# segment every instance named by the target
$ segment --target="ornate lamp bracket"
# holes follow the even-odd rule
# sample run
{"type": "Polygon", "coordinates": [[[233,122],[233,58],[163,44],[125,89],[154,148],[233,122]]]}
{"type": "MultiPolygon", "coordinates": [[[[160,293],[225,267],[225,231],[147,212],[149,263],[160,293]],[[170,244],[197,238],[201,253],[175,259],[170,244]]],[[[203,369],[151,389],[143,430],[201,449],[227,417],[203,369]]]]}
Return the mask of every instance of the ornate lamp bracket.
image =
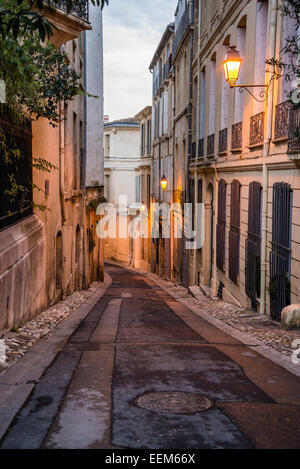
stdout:
{"type": "Polygon", "coordinates": [[[272,82],[275,78],[275,73],[271,78],[268,84],[262,85],[234,85],[230,87],[233,88],[239,88],[239,92],[242,94],[245,90],[246,91],[258,102],[263,102],[267,101],[269,94],[269,92],[272,82]],[[250,88],[264,88],[259,94],[260,98],[259,98],[252,93],[249,89],[250,88]]]}

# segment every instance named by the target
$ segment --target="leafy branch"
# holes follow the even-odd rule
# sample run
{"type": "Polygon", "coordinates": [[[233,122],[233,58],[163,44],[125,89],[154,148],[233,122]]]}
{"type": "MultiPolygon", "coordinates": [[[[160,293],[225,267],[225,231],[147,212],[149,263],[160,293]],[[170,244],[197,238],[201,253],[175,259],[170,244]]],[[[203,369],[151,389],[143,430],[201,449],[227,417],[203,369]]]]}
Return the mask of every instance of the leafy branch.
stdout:
{"type": "MultiPolygon", "coordinates": [[[[53,34],[54,25],[48,21],[45,15],[43,15],[46,6],[51,7],[59,6],[61,0],[27,0],[26,2],[23,0],[15,0],[14,5],[12,5],[10,1],[2,0],[2,4],[0,7],[0,33],[3,39],[11,32],[16,40],[22,40],[23,35],[29,32],[29,33],[33,34],[37,31],[41,40],[44,42],[46,38],[50,38],[53,34]]],[[[67,14],[71,13],[74,6],[80,4],[80,0],[66,0],[66,8],[67,14]]],[[[93,5],[97,5],[103,9],[106,4],[107,6],[110,0],[91,0],[93,5]]]]}

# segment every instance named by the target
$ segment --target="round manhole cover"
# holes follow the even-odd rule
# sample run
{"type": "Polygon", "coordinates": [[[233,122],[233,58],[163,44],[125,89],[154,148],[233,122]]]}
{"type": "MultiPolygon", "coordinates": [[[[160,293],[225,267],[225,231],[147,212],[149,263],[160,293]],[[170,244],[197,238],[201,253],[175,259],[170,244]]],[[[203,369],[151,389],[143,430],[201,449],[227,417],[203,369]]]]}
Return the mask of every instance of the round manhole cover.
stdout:
{"type": "Polygon", "coordinates": [[[140,407],[144,409],[156,412],[160,412],[184,414],[191,414],[209,410],[213,405],[213,401],[205,397],[196,394],[183,392],[156,392],[154,393],[149,393],[141,396],[136,399],[136,404],[140,407]]]}

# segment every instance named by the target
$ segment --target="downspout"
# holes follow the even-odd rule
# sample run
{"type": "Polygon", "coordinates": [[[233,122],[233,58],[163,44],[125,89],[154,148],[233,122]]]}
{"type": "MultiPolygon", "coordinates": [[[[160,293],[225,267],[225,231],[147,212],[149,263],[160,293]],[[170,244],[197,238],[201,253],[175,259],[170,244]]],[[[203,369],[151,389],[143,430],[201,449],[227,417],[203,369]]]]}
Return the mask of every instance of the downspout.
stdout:
{"type": "MultiPolygon", "coordinates": [[[[65,213],[65,208],[64,189],[63,181],[62,166],[62,155],[63,151],[62,144],[62,108],[61,101],[59,101],[59,192],[61,207],[62,224],[64,224],[66,220],[65,213]]],[[[59,47],[60,51],[62,50],[61,46],[60,48],[59,47]]],[[[64,126],[65,124],[65,119],[64,121],[64,126]]]]}
{"type": "MultiPolygon", "coordinates": [[[[200,130],[200,74],[201,76],[200,69],[200,50],[201,32],[202,10],[202,0],[199,0],[198,7],[198,34],[197,41],[198,39],[197,58],[197,74],[198,78],[197,83],[197,98],[196,96],[197,101],[196,110],[197,110],[196,115],[196,162],[198,159],[199,150],[200,130]]],[[[198,185],[197,170],[195,170],[195,186],[197,198],[195,202],[198,204],[199,197],[198,192],[198,185]]],[[[198,278],[196,257],[193,264],[193,277],[194,279],[198,278]]],[[[196,228],[198,225],[198,219],[197,221],[198,214],[198,210],[196,210],[196,228]]]]}
{"type": "MultiPolygon", "coordinates": [[[[260,314],[266,314],[266,294],[267,290],[266,286],[267,268],[267,228],[268,206],[268,174],[267,159],[270,155],[270,146],[272,138],[273,111],[274,99],[274,80],[272,80],[268,97],[267,116],[266,138],[264,143],[263,154],[263,188],[262,211],[262,243],[261,274],[261,295],[260,314]]],[[[271,6],[269,32],[269,38],[268,57],[275,57],[276,51],[276,35],[278,11],[278,0],[272,0],[271,6]]]]}
{"type": "MultiPolygon", "coordinates": [[[[82,189],[83,210],[84,218],[85,234],[86,232],[86,223],[87,219],[86,214],[86,170],[87,148],[87,95],[84,95],[84,141],[83,160],[82,189]]],[[[90,258],[85,255],[86,251],[89,252],[89,240],[86,240],[86,236],[84,236],[83,243],[84,246],[83,251],[84,252],[83,259],[83,282],[84,288],[87,288],[89,283],[88,279],[90,276],[90,272],[87,272],[87,260],[90,258]]],[[[84,40],[84,89],[87,90],[87,50],[86,31],[84,31],[83,42],[84,40]]]]}
{"type": "MultiPolygon", "coordinates": [[[[194,29],[192,29],[190,33],[190,68],[189,89],[189,93],[188,116],[188,144],[187,167],[187,178],[186,185],[187,183],[186,200],[189,204],[191,200],[190,185],[190,164],[192,153],[192,123],[193,101],[193,59],[194,37],[194,29]]],[[[190,13],[191,15],[190,20],[190,24],[194,26],[194,0],[190,1],[190,13]]]]}
{"type": "Polygon", "coordinates": [[[200,83],[200,73],[201,75],[200,68],[201,70],[200,63],[200,49],[201,33],[202,11],[202,0],[199,0],[198,13],[198,46],[197,57],[198,61],[197,70],[198,75],[197,88],[197,104],[196,125],[196,135],[197,141],[196,150],[197,148],[196,160],[198,157],[199,150],[200,130],[200,103],[201,105],[200,96],[200,89],[201,84],[200,83]]]}

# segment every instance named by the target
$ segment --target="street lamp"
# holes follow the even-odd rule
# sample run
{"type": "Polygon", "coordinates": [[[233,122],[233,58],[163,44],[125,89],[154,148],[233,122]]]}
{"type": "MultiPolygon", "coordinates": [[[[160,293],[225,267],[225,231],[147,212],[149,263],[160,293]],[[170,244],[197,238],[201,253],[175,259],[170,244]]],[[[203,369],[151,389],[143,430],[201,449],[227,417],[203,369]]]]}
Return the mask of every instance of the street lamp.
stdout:
{"type": "Polygon", "coordinates": [[[236,46],[231,46],[229,50],[227,51],[224,62],[223,63],[225,74],[226,81],[227,81],[232,89],[235,85],[236,81],[238,80],[240,71],[241,65],[243,61],[238,50],[236,50],[236,46]]]}
{"type": "Polygon", "coordinates": [[[268,84],[258,85],[235,85],[239,77],[241,66],[243,61],[238,50],[237,51],[236,46],[230,46],[230,47],[226,54],[225,59],[223,63],[226,81],[228,82],[231,88],[239,88],[239,92],[243,93],[245,89],[255,100],[259,102],[263,102],[267,100],[270,87],[273,80],[276,76],[274,72],[268,84]],[[260,100],[247,88],[264,88],[264,90],[260,92],[260,100]]]}
{"type": "Polygon", "coordinates": [[[163,192],[165,192],[167,188],[168,182],[168,181],[165,176],[163,176],[160,182],[161,184],[161,185],[163,192]]]}

